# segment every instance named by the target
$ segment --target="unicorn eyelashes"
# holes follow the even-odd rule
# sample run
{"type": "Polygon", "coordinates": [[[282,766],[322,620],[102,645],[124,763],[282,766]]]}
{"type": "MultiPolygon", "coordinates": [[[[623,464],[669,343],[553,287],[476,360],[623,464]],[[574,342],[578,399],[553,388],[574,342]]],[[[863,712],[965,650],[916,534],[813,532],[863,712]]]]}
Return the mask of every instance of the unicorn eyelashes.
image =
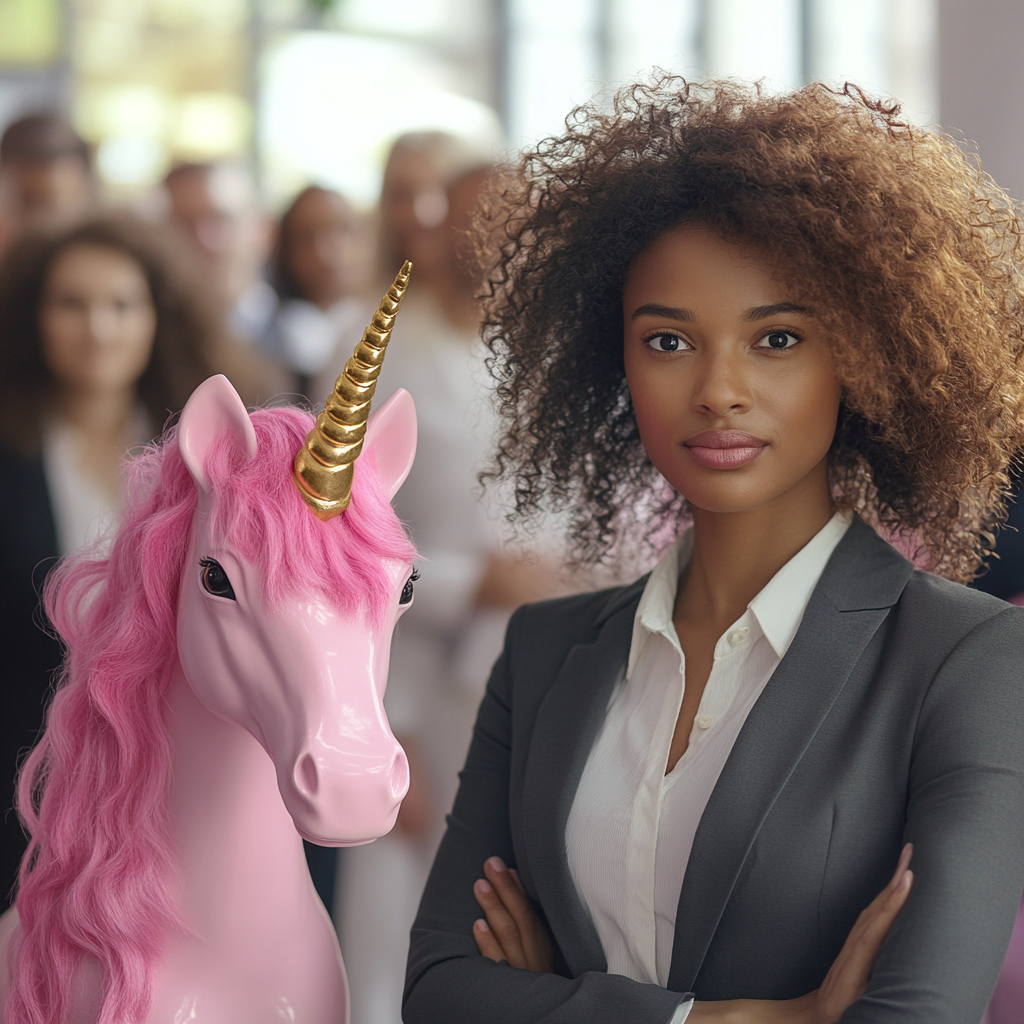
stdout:
{"type": "Polygon", "coordinates": [[[215,559],[205,557],[200,560],[201,572],[200,576],[203,587],[209,594],[227,598],[231,600],[236,600],[235,594],[227,575],[222,566],[215,559]]]}

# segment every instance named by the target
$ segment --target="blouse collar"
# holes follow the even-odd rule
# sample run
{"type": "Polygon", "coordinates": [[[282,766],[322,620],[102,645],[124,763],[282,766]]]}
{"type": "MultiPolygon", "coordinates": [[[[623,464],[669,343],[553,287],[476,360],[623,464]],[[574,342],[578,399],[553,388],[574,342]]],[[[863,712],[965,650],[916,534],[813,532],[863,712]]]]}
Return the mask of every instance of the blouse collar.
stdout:
{"type": "MultiPolygon", "coordinates": [[[[780,660],[795,636],[812,593],[830,558],[852,522],[852,512],[836,512],[820,531],[783,566],[747,606],[780,660]]],[[[626,678],[631,676],[648,637],[653,634],[662,634],[677,642],[673,620],[674,608],[680,576],[692,556],[694,530],[690,526],[665,553],[651,572],[636,612],[626,678]]]]}

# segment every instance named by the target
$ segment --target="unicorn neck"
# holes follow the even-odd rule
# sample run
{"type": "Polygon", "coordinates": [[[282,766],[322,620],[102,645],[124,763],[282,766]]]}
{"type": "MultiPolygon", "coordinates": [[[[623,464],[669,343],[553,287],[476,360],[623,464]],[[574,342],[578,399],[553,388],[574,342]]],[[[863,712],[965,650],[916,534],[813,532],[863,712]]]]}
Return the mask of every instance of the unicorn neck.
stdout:
{"type": "Polygon", "coordinates": [[[248,731],[209,712],[197,697],[177,664],[167,696],[167,719],[173,769],[170,799],[172,843],[178,855],[183,889],[182,908],[188,927],[211,942],[219,935],[231,942],[231,934],[253,926],[254,910],[262,928],[287,927],[299,917],[322,912],[310,881],[300,838],[281,800],[272,759],[248,731]]]}

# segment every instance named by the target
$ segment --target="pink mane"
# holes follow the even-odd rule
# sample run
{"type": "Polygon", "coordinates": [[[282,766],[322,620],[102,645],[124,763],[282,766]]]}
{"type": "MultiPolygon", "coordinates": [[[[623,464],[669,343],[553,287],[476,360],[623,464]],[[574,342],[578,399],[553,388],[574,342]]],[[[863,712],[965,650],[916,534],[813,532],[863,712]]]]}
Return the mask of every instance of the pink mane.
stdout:
{"type": "MultiPolygon", "coordinates": [[[[182,927],[170,886],[175,866],[166,805],[172,768],[162,704],[176,658],[176,623],[179,586],[198,496],[171,431],[129,466],[125,507],[108,555],[89,552],[66,559],[48,578],[44,596],[49,617],[67,648],[61,683],[49,709],[45,733],[25,763],[18,785],[18,810],[32,838],[20,871],[17,905],[22,933],[13,948],[5,1020],[11,1024],[63,1024],[70,1018],[73,978],[84,956],[94,957],[102,971],[103,995],[99,1024],[143,1021],[151,1004],[153,974],[167,930],[182,927]]],[[[251,414],[259,445],[257,458],[239,468],[227,443],[213,449],[207,468],[215,489],[213,528],[243,559],[262,568],[269,603],[289,593],[313,591],[351,615],[364,609],[372,622],[381,623],[392,594],[384,562],[411,559],[413,550],[366,456],[358,462],[351,504],[344,514],[322,524],[302,501],[289,473],[292,459],[314,422],[308,412],[280,407],[251,414]]]]}

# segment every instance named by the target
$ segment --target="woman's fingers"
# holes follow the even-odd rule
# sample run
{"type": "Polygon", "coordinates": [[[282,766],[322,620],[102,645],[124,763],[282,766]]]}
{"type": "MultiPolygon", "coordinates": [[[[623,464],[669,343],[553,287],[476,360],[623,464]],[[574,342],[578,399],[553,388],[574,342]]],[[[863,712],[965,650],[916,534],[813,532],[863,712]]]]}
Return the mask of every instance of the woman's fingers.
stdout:
{"type": "Polygon", "coordinates": [[[473,935],[481,954],[497,961],[506,960],[512,967],[549,973],[553,968],[553,944],[545,926],[533,909],[531,902],[517,873],[509,869],[499,857],[491,857],[484,864],[485,879],[478,879],[474,886],[474,896],[486,916],[473,924],[473,935]]]}
{"type": "Polygon", "coordinates": [[[546,927],[535,912],[517,872],[508,869],[500,857],[491,857],[484,864],[485,874],[517,926],[520,939],[525,956],[527,969],[550,973],[553,964],[552,943],[546,927]]]}
{"type": "Polygon", "coordinates": [[[502,952],[499,958],[507,960],[511,966],[526,970],[528,965],[519,926],[493,885],[486,879],[479,879],[474,885],[474,895],[485,915],[486,921],[502,952]]]}
{"type": "Polygon", "coordinates": [[[912,874],[908,871],[913,849],[912,844],[906,844],[902,851],[895,872],[887,885],[860,915],[844,947],[844,952],[856,953],[860,961],[871,957],[866,966],[867,974],[873,965],[874,959],[891,926],[909,895],[909,886],[912,882],[912,874]]]}
{"type": "Polygon", "coordinates": [[[909,843],[903,850],[895,873],[887,886],[860,915],[817,994],[814,1024],[828,1024],[839,1019],[845,1009],[863,994],[879,951],[892,926],[907,900],[914,878],[908,867],[913,848],[909,843]]]}
{"type": "Polygon", "coordinates": [[[909,895],[913,881],[913,873],[907,868],[893,891],[886,893],[886,899],[866,923],[851,953],[857,968],[863,975],[865,985],[878,953],[893,924],[903,907],[909,895]]]}
{"type": "Polygon", "coordinates": [[[473,935],[481,955],[497,962],[507,959],[500,944],[485,919],[478,919],[473,926],[473,935]]]}

